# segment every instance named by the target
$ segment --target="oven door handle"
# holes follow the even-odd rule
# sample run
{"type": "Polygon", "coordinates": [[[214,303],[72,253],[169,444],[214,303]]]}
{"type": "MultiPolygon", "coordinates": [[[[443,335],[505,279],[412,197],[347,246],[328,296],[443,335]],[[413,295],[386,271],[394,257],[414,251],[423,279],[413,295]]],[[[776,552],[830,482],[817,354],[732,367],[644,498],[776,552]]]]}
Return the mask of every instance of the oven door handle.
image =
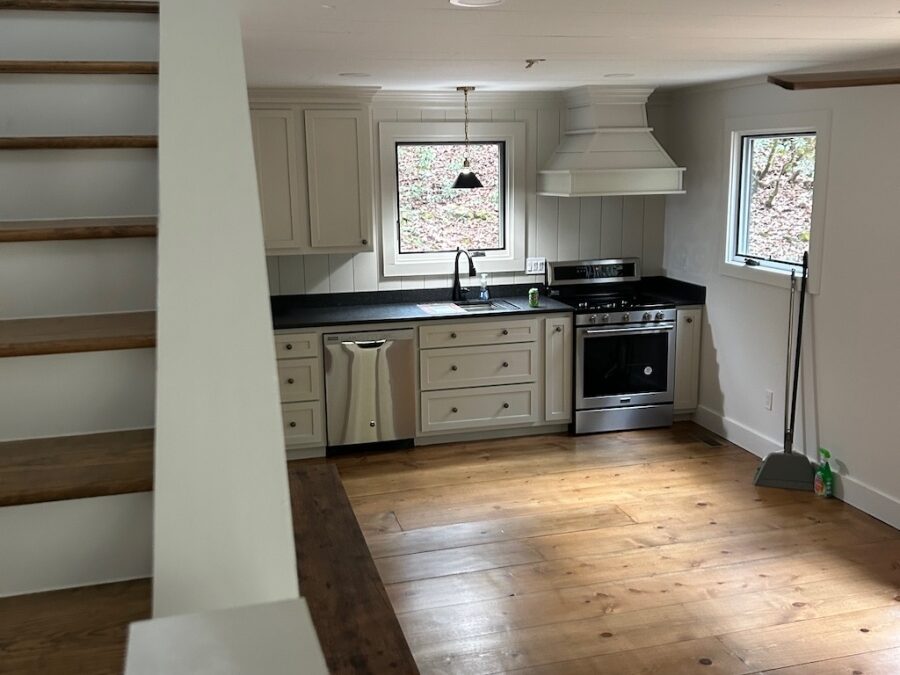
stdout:
{"type": "Polygon", "coordinates": [[[583,332],[587,335],[598,335],[621,334],[625,333],[632,334],[655,334],[669,332],[675,328],[675,323],[666,323],[662,324],[657,324],[652,328],[617,328],[595,329],[588,329],[583,332]]]}

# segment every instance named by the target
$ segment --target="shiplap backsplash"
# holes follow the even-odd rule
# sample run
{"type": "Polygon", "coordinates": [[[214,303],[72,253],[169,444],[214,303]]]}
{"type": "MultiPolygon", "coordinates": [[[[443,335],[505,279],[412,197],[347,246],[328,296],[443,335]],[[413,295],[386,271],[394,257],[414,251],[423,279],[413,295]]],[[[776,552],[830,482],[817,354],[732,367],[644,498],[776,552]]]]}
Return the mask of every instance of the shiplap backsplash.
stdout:
{"type": "MultiPolygon", "coordinates": [[[[557,146],[564,123],[562,108],[541,106],[517,108],[471,108],[470,113],[472,120],[493,121],[525,120],[527,129],[527,255],[545,257],[550,261],[595,258],[641,257],[645,276],[660,273],[662,268],[665,202],[663,196],[568,198],[536,196],[536,173],[557,146]]],[[[379,242],[381,224],[375,223],[376,251],[356,254],[292,256],[272,256],[267,259],[272,294],[292,294],[366,291],[450,286],[452,269],[441,269],[437,275],[394,278],[384,278],[381,274],[379,242]]],[[[373,110],[375,143],[377,149],[378,123],[382,121],[426,121],[459,120],[463,118],[463,108],[415,107],[387,107],[378,105],[377,99],[373,110]]],[[[490,284],[531,283],[540,281],[543,277],[519,273],[490,274],[490,284]]],[[[380,183],[377,160],[375,166],[375,193],[377,202],[380,183]]],[[[380,204],[375,203],[374,213],[380,214],[380,204]]]]}

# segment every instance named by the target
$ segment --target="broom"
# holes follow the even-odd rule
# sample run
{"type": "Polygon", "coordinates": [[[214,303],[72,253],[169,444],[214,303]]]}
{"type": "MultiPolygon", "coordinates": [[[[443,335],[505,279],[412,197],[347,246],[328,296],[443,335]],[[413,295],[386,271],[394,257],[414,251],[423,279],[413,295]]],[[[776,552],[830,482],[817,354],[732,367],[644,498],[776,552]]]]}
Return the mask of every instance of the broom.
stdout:
{"type": "Polygon", "coordinates": [[[786,370],[785,424],[783,452],[769,454],[762,462],[755,475],[754,484],[760,486],[812,491],[815,471],[807,456],[793,452],[793,444],[796,416],[804,312],[808,275],[808,253],[804,252],[803,257],[799,308],[796,340],[794,346],[793,383],[789,416],[787,405],[787,392],[791,380],[790,357],[795,282],[793,270],[791,278],[791,288],[788,348],[788,366],[786,370]]]}

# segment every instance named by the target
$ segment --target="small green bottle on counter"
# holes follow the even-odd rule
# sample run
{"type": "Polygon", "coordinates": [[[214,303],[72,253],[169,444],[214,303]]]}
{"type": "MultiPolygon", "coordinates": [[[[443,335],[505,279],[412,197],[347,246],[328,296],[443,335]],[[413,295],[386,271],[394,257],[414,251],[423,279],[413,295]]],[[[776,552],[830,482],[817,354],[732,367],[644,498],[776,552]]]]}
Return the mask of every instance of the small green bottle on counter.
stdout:
{"type": "Polygon", "coordinates": [[[825,461],[820,464],[815,474],[814,491],[817,496],[826,497],[833,497],[833,491],[834,479],[832,471],[828,461],[831,457],[830,452],[821,447],[819,451],[825,461]]]}
{"type": "Polygon", "coordinates": [[[528,292],[528,301],[529,307],[535,308],[539,307],[539,290],[536,288],[531,288],[528,292]]]}

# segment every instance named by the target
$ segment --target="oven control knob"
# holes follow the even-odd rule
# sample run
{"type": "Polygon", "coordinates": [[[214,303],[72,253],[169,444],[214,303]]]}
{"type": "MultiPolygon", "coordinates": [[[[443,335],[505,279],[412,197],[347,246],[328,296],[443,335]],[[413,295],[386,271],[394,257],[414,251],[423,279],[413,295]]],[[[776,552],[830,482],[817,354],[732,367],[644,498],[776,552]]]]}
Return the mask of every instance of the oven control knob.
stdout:
{"type": "Polygon", "coordinates": [[[610,318],[610,315],[608,314],[604,314],[602,317],[603,322],[608,322],[610,318]]]}
{"type": "Polygon", "coordinates": [[[596,323],[597,321],[597,316],[596,314],[592,314],[590,317],[590,322],[592,323],[596,323]]]}
{"type": "Polygon", "coordinates": [[[659,321],[663,320],[665,316],[663,312],[662,311],[658,311],[655,316],[655,320],[659,321]]]}
{"type": "Polygon", "coordinates": [[[649,312],[645,312],[643,315],[642,320],[646,322],[651,320],[651,315],[649,312]]]}
{"type": "Polygon", "coordinates": [[[622,321],[625,322],[629,322],[630,320],[630,313],[624,313],[622,316],[622,321]]]}

